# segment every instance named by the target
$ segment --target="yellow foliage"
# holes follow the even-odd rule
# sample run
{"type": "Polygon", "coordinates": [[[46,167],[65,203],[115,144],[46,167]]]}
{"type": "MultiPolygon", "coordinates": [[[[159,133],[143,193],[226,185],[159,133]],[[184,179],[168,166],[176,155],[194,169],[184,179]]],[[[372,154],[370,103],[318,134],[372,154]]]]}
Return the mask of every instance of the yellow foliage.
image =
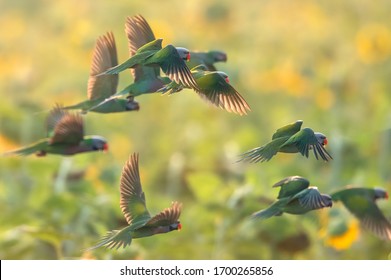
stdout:
{"type": "Polygon", "coordinates": [[[358,56],[361,61],[369,64],[383,61],[389,57],[391,53],[391,33],[390,29],[383,25],[379,24],[368,24],[359,30],[356,36],[356,47],[358,56]]]}
{"type": "Polygon", "coordinates": [[[332,91],[331,91],[327,89],[323,89],[318,92],[316,96],[316,103],[318,107],[324,110],[328,110],[334,105],[335,101],[335,97],[332,91]]]}
{"type": "Polygon", "coordinates": [[[293,62],[287,61],[281,65],[277,65],[276,67],[265,73],[261,77],[261,83],[263,87],[267,90],[274,91],[283,91],[293,96],[300,97],[304,96],[306,91],[308,87],[308,82],[306,78],[299,73],[292,63],[293,62]]]}
{"type": "Polygon", "coordinates": [[[351,220],[348,225],[348,230],[343,233],[339,235],[330,236],[326,237],[325,244],[331,247],[332,247],[337,250],[345,250],[351,247],[354,242],[358,239],[360,233],[359,222],[355,220],[351,220]]]}
{"type": "Polygon", "coordinates": [[[9,139],[5,136],[0,134],[0,145],[1,149],[0,152],[4,152],[12,150],[17,149],[19,146],[11,140],[9,139]]]}

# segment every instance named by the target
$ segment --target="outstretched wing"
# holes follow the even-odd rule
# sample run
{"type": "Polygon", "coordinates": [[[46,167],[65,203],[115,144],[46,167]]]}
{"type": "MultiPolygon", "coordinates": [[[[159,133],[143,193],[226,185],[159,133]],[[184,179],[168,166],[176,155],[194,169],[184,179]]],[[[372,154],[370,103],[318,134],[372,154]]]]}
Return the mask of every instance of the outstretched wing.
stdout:
{"type": "Polygon", "coordinates": [[[310,183],[307,179],[299,176],[290,176],[274,184],[272,187],[281,187],[280,191],[277,198],[279,199],[285,197],[289,197],[296,194],[305,189],[309,187],[310,183]]]}
{"type": "Polygon", "coordinates": [[[170,225],[178,221],[179,218],[181,213],[182,207],[182,203],[176,202],[176,201],[172,203],[171,207],[165,209],[150,219],[145,225],[146,226],[150,226],[154,227],[161,226],[165,226],[170,225]]]}
{"type": "Polygon", "coordinates": [[[359,219],[361,223],[364,228],[370,231],[380,238],[384,240],[391,240],[391,224],[386,218],[372,198],[363,194],[363,192],[356,192],[353,187],[346,195],[340,197],[340,199],[348,210],[359,219]]]}
{"type": "Polygon", "coordinates": [[[313,130],[309,128],[304,128],[290,137],[281,147],[292,145],[296,146],[300,153],[308,158],[309,154],[309,150],[312,149],[316,159],[318,159],[318,153],[322,159],[326,161],[332,159],[331,155],[327,152],[323,145],[319,142],[315,135],[313,130]]]}
{"type": "MultiPolygon", "coordinates": [[[[130,57],[134,56],[139,48],[150,42],[156,40],[153,32],[147,21],[140,15],[137,15],[133,17],[127,17],[125,25],[125,30],[128,40],[128,45],[130,57]]],[[[153,78],[159,76],[160,72],[160,68],[156,66],[147,67],[140,65],[138,65],[133,68],[131,68],[131,72],[134,78],[134,82],[144,78],[153,78]]]]}
{"type": "Polygon", "coordinates": [[[332,200],[330,196],[325,194],[321,194],[318,189],[317,187],[310,187],[306,189],[295,195],[294,198],[297,198],[301,206],[308,209],[314,210],[332,206],[332,200]]]}
{"type": "Polygon", "coordinates": [[[119,79],[118,74],[113,75],[109,75],[97,76],[96,75],[103,72],[108,69],[117,65],[118,63],[116,46],[114,36],[112,32],[108,32],[108,33],[98,38],[95,47],[93,55],[93,60],[91,65],[90,74],[88,81],[88,87],[87,89],[88,99],[91,100],[103,98],[107,98],[115,93],[117,89],[119,79]]]}
{"type": "Polygon", "coordinates": [[[300,131],[303,122],[302,120],[298,120],[297,122],[291,123],[280,128],[276,130],[277,131],[273,134],[272,139],[278,138],[281,137],[289,137],[300,131]]]}
{"type": "Polygon", "coordinates": [[[56,106],[52,111],[48,117],[47,122],[48,130],[54,125],[53,133],[50,142],[51,144],[56,143],[68,144],[75,145],[82,141],[84,136],[84,129],[83,122],[82,118],[80,114],[73,114],[66,111],[56,106]]]}
{"type": "Polygon", "coordinates": [[[146,204],[144,192],[142,190],[139,173],[138,158],[139,160],[138,154],[134,153],[129,157],[128,161],[124,165],[120,182],[120,206],[123,213],[126,219],[129,224],[134,224],[142,221],[146,222],[150,219],[150,215],[147,209],[146,204]]]}
{"type": "Polygon", "coordinates": [[[159,64],[164,73],[172,80],[178,84],[182,84],[186,87],[198,90],[198,86],[189,69],[186,65],[184,61],[179,55],[177,50],[173,45],[168,45],[159,51],[151,57],[151,59],[147,61],[153,64],[159,64]]]}
{"type": "Polygon", "coordinates": [[[58,104],[55,104],[54,108],[50,111],[48,116],[46,119],[46,125],[47,133],[47,137],[52,137],[54,133],[54,130],[57,124],[64,116],[68,114],[68,112],[62,108],[62,106],[58,104]]]}
{"type": "Polygon", "coordinates": [[[195,91],[204,99],[221,108],[234,113],[241,115],[245,115],[250,109],[249,105],[236,89],[231,86],[224,77],[229,78],[224,72],[203,72],[205,74],[195,79],[200,89],[195,91]]]}

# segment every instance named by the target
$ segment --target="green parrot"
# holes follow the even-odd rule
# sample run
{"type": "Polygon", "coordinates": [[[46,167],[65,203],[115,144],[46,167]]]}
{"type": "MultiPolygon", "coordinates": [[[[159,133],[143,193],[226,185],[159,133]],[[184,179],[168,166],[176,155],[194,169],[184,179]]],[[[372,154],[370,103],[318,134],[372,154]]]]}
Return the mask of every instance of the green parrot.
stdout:
{"type": "Polygon", "coordinates": [[[87,249],[88,250],[95,249],[99,247],[104,246],[111,249],[116,248],[125,247],[131,244],[132,239],[146,237],[158,234],[166,233],[175,230],[181,230],[181,222],[178,220],[181,213],[182,204],[174,201],[170,207],[165,209],[156,215],[152,217],[147,209],[144,192],[143,192],[140,180],[138,163],[139,155],[135,153],[130,156],[123,169],[120,181],[120,207],[129,225],[121,230],[114,230],[109,232],[94,246],[87,249]]]}
{"type": "MultiPolygon", "coordinates": [[[[195,89],[201,98],[212,104],[229,112],[232,112],[240,115],[244,115],[251,110],[249,105],[236,89],[231,86],[229,82],[230,82],[227,74],[221,71],[207,71],[205,65],[200,65],[190,70],[200,89],[195,89]]],[[[188,88],[182,84],[177,84],[174,80],[160,90],[158,90],[164,94],[166,93],[171,94],[180,91],[184,88],[188,88]]]]}
{"type": "Polygon", "coordinates": [[[252,218],[266,219],[275,216],[280,216],[284,213],[294,214],[297,215],[304,214],[312,210],[320,209],[326,207],[332,207],[332,200],[330,196],[326,194],[322,194],[319,192],[317,187],[311,186],[308,180],[299,176],[290,176],[274,184],[273,187],[281,187],[276,201],[267,208],[259,211],[252,214],[252,218]]]}
{"type": "Polygon", "coordinates": [[[112,100],[103,104],[102,101],[116,93],[119,78],[118,74],[105,76],[95,76],[105,70],[118,64],[116,46],[114,36],[112,32],[108,32],[108,33],[98,38],[93,53],[93,60],[91,65],[90,74],[88,81],[87,94],[88,100],[82,102],[78,104],[64,107],[62,109],[81,109],[83,113],[87,113],[89,111],[100,113],[109,113],[139,110],[139,104],[131,97],[127,99],[120,99],[112,100]]]}
{"type": "MultiPolygon", "coordinates": [[[[129,85],[120,91],[108,97],[96,105],[90,108],[90,111],[100,107],[104,104],[120,97],[126,95],[129,100],[139,95],[151,93],[155,93],[171,81],[168,77],[160,77],[160,66],[147,66],[137,65],[130,69],[131,73],[134,79],[133,83],[129,85]]],[[[140,15],[137,15],[133,17],[127,17],[125,25],[125,30],[128,40],[128,47],[130,56],[132,57],[136,54],[137,50],[146,44],[156,40],[153,32],[147,21],[140,15]]],[[[101,72],[107,69],[107,67],[99,72],[101,72]]],[[[105,76],[110,77],[110,74],[105,76]]]]}
{"type": "Polygon", "coordinates": [[[333,158],[331,156],[324,147],[328,142],[326,137],[323,133],[315,132],[310,128],[301,129],[302,119],[287,125],[276,130],[272,137],[272,141],[260,147],[255,148],[240,155],[239,161],[251,162],[252,163],[268,161],[279,152],[284,153],[300,153],[308,158],[310,149],[311,151],[312,149],[316,159],[318,159],[318,154],[325,162],[333,158]]]}
{"type": "MultiPolygon", "coordinates": [[[[113,74],[117,74],[129,68],[133,68],[139,66],[145,66],[160,67],[170,80],[176,81],[177,83],[181,83],[191,88],[197,89],[198,87],[194,79],[191,74],[189,69],[186,65],[185,60],[190,60],[190,52],[185,48],[179,47],[175,47],[172,45],[168,45],[162,49],[162,39],[155,39],[139,47],[134,54],[126,61],[116,66],[110,68],[97,75],[97,76],[113,74]]],[[[134,20],[140,20],[141,16],[139,16],[134,20]]]]}
{"type": "Polygon", "coordinates": [[[28,146],[12,151],[6,153],[6,155],[19,155],[24,156],[36,153],[37,156],[44,156],[47,154],[72,155],[85,152],[96,151],[108,151],[108,146],[107,142],[102,136],[84,136],[84,127],[81,115],[77,114],[72,114],[62,109],[60,106],[56,105],[49,114],[46,125],[47,129],[47,137],[28,146]]]}
{"type": "Polygon", "coordinates": [[[190,51],[190,54],[191,60],[187,61],[186,64],[187,65],[189,69],[191,69],[199,65],[205,65],[207,71],[217,71],[216,66],[215,68],[214,63],[219,62],[226,62],[227,60],[227,54],[224,52],[216,50],[212,50],[207,52],[202,52],[190,51]]]}
{"type": "Polygon", "coordinates": [[[348,210],[359,220],[362,227],[370,231],[378,237],[384,240],[391,240],[391,223],[386,218],[376,204],[377,199],[388,199],[388,193],[384,189],[380,188],[349,187],[331,194],[332,200],[336,202],[341,201],[348,210]]]}

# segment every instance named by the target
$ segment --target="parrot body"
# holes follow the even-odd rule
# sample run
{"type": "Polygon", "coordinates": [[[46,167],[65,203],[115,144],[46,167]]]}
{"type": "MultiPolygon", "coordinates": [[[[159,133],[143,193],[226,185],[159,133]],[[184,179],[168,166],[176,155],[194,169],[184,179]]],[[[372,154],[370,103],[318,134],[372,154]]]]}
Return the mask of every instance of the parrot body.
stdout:
{"type": "MultiPolygon", "coordinates": [[[[232,112],[241,115],[245,115],[250,109],[249,105],[241,95],[230,85],[227,73],[219,71],[207,71],[203,64],[192,69],[191,72],[198,85],[198,89],[195,90],[201,98],[208,102],[229,112],[232,112]]],[[[188,87],[182,84],[179,84],[173,81],[160,90],[160,92],[165,93],[172,94],[188,87]]]]}
{"type": "Polygon", "coordinates": [[[181,213],[181,204],[177,202],[173,202],[171,207],[165,209],[156,215],[152,217],[146,207],[145,196],[141,186],[138,164],[138,154],[132,154],[124,166],[120,182],[120,207],[129,225],[121,230],[116,230],[108,232],[96,245],[86,250],[89,250],[104,246],[111,249],[116,248],[125,247],[131,244],[132,239],[146,237],[181,229],[181,225],[178,219],[181,213]]]}
{"type": "Polygon", "coordinates": [[[388,199],[388,195],[386,191],[380,188],[355,188],[351,187],[335,192],[331,196],[334,202],[340,201],[347,209],[350,212],[357,218],[365,229],[370,231],[378,237],[384,240],[391,240],[391,224],[378,207],[376,203],[377,199],[388,199]]]}
{"type": "Polygon", "coordinates": [[[331,156],[324,147],[328,142],[326,137],[323,133],[315,132],[310,128],[306,128],[300,129],[303,122],[300,120],[287,125],[277,130],[272,137],[272,141],[260,147],[248,151],[241,155],[239,161],[252,162],[252,163],[268,161],[279,152],[284,153],[299,153],[308,158],[310,149],[311,151],[312,149],[316,159],[320,156],[325,162],[333,158],[331,156]]]}
{"type": "Polygon", "coordinates": [[[95,76],[110,67],[112,67],[118,64],[117,53],[114,35],[110,32],[98,38],[94,49],[93,60],[91,66],[87,92],[88,100],[79,103],[74,105],[63,107],[63,109],[79,109],[84,113],[91,111],[98,113],[112,113],[139,110],[139,104],[132,98],[111,100],[102,104],[102,102],[111,96],[116,93],[119,78],[118,75],[102,76],[95,76]]]}
{"type": "Polygon", "coordinates": [[[199,65],[204,65],[208,71],[217,71],[216,66],[215,68],[214,63],[219,62],[226,62],[227,60],[227,54],[224,52],[211,50],[213,51],[203,52],[190,51],[191,60],[187,62],[186,63],[189,69],[191,69],[199,65]]]}
{"type": "Polygon", "coordinates": [[[332,201],[330,196],[319,192],[317,187],[310,187],[308,179],[298,176],[292,176],[284,179],[272,186],[275,187],[281,187],[277,200],[267,208],[252,214],[252,218],[265,219],[275,216],[280,216],[284,213],[299,215],[304,214],[310,211],[332,206],[332,201]]]}
{"type": "Polygon", "coordinates": [[[107,141],[102,136],[84,136],[84,131],[83,122],[81,116],[77,114],[70,114],[58,106],[56,106],[50,113],[47,119],[47,125],[48,137],[38,141],[28,146],[12,151],[6,153],[6,155],[17,155],[26,156],[34,153],[38,156],[45,156],[46,154],[73,155],[85,152],[103,150],[103,151],[108,149],[107,141]]]}

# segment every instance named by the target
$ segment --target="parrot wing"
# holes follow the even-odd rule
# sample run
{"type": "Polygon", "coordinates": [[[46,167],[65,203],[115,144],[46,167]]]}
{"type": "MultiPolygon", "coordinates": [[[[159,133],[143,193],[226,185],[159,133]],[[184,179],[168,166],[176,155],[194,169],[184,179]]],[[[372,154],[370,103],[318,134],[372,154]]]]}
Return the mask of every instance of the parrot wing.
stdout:
{"type": "Polygon", "coordinates": [[[186,65],[183,59],[179,56],[178,52],[175,47],[171,45],[167,45],[167,46],[154,54],[149,60],[148,58],[148,63],[159,64],[164,73],[173,81],[174,81],[178,84],[182,84],[186,87],[198,90],[198,86],[190,71],[186,65]]]}
{"type": "Polygon", "coordinates": [[[139,173],[138,158],[138,154],[132,154],[129,158],[125,165],[124,165],[120,182],[120,206],[123,213],[127,221],[130,225],[139,223],[139,221],[143,225],[150,220],[151,217],[148,211],[146,206],[145,195],[142,189],[139,173]]]}
{"type": "Polygon", "coordinates": [[[179,218],[181,213],[182,208],[182,204],[177,202],[173,202],[171,206],[171,207],[165,209],[150,219],[145,225],[146,226],[153,227],[170,225],[178,221],[179,218]]]}
{"type": "Polygon", "coordinates": [[[281,147],[292,145],[296,146],[300,153],[304,156],[308,158],[309,154],[309,150],[312,149],[316,159],[318,159],[318,153],[323,160],[327,161],[332,158],[321,143],[320,144],[318,140],[315,135],[313,130],[309,128],[304,128],[290,137],[281,147]]]}
{"type": "Polygon", "coordinates": [[[279,199],[285,197],[289,197],[298,193],[303,190],[308,188],[310,184],[310,183],[307,179],[299,176],[290,176],[274,184],[272,187],[281,187],[280,191],[277,198],[279,199]]]}
{"type": "Polygon", "coordinates": [[[232,87],[222,75],[222,74],[228,77],[225,73],[219,72],[210,72],[206,71],[203,75],[195,79],[200,89],[195,91],[204,99],[219,107],[228,111],[241,115],[245,115],[250,109],[249,105],[236,89],[232,87]]]}
{"type": "MultiPolygon", "coordinates": [[[[131,57],[135,55],[138,49],[143,46],[152,41],[156,40],[153,32],[147,21],[140,15],[137,15],[133,17],[129,17],[126,19],[125,30],[128,40],[128,45],[129,53],[131,57]]],[[[138,65],[131,69],[131,72],[134,78],[134,83],[141,79],[153,79],[160,75],[160,68],[157,66],[152,66],[148,67],[140,65],[138,65]]]]}
{"type": "Polygon", "coordinates": [[[112,75],[95,76],[112,67],[116,66],[118,63],[116,46],[114,36],[112,32],[108,32],[107,34],[98,38],[96,44],[93,55],[93,60],[91,65],[90,74],[88,81],[87,95],[89,100],[93,100],[97,99],[106,98],[112,95],[116,92],[119,78],[118,74],[112,75]]]}
{"type": "Polygon", "coordinates": [[[302,120],[298,120],[297,122],[291,123],[280,128],[276,130],[272,137],[272,140],[277,138],[284,137],[289,137],[300,131],[303,122],[302,120]]]}

